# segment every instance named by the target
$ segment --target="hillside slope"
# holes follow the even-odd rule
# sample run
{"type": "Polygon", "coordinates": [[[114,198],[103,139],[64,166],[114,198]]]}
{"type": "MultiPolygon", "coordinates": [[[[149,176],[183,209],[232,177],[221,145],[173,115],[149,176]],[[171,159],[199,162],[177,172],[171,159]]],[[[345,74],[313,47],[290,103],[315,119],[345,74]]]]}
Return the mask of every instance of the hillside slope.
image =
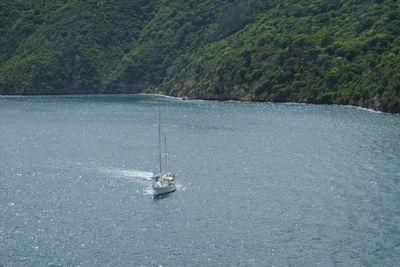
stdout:
{"type": "Polygon", "coordinates": [[[160,92],[172,95],[208,99],[231,99],[255,101],[293,102],[350,104],[400,114],[400,2],[392,0],[371,0],[367,1],[351,0],[273,0],[269,1],[253,0],[187,0],[163,0],[65,1],[59,0],[50,2],[42,0],[19,1],[4,0],[0,5],[0,94],[50,94],[67,93],[160,92]]]}
{"type": "Polygon", "coordinates": [[[283,3],[268,11],[255,22],[247,25],[245,29],[222,40],[202,48],[196,55],[165,87],[168,93],[178,95],[212,99],[233,99],[282,102],[283,101],[347,104],[400,113],[400,38],[399,4],[395,1],[344,1],[334,4],[330,1],[303,1],[301,6],[294,1],[283,1],[283,3]]]}
{"type": "MultiPolygon", "coordinates": [[[[84,1],[73,0],[67,1],[60,1],[30,0],[32,1],[17,1],[20,7],[16,15],[6,11],[10,18],[17,18],[12,25],[3,23],[1,29],[5,36],[1,39],[0,72],[0,93],[7,94],[46,94],[69,93],[95,93],[103,91],[104,84],[123,56],[133,47],[146,23],[149,19],[157,2],[148,3],[144,0],[123,0],[115,1],[111,4],[107,1],[88,0],[84,1]]],[[[8,4],[1,4],[13,11],[8,4]]]]}

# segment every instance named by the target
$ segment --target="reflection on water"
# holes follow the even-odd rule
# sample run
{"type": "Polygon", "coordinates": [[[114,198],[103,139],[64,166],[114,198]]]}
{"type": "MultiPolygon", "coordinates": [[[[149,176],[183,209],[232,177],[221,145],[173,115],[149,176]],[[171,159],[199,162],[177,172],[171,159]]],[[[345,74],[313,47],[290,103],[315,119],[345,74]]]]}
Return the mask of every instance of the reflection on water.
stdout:
{"type": "Polygon", "coordinates": [[[147,96],[112,96],[0,97],[0,265],[23,266],[76,265],[181,266],[248,266],[289,265],[394,266],[399,262],[400,212],[399,182],[400,172],[400,117],[340,106],[193,101],[147,96]],[[169,169],[177,176],[178,191],[156,201],[152,199],[151,176],[158,167],[157,107],[161,107],[163,128],[168,130],[169,169]]]}

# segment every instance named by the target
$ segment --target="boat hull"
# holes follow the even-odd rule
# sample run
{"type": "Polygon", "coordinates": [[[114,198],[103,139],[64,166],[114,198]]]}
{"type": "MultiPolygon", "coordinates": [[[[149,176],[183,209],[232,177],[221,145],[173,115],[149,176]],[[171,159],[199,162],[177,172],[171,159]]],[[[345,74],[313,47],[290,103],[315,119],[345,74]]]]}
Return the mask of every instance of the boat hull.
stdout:
{"type": "Polygon", "coordinates": [[[158,196],[168,194],[176,191],[176,185],[169,185],[171,186],[167,186],[158,188],[153,188],[153,194],[154,196],[158,196]]]}

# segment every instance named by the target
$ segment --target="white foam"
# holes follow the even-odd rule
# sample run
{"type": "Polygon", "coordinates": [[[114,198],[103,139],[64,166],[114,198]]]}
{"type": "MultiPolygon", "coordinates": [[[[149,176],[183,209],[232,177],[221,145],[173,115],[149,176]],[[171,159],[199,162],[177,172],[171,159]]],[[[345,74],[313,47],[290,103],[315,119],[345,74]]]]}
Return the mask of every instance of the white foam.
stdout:
{"type": "Polygon", "coordinates": [[[379,111],[367,108],[359,107],[355,106],[351,106],[349,107],[353,107],[353,108],[365,111],[368,111],[373,113],[384,114],[384,112],[379,111]]]}
{"type": "Polygon", "coordinates": [[[145,195],[149,195],[152,196],[153,194],[153,189],[151,188],[147,188],[143,190],[143,191],[145,195]]]}
{"type": "Polygon", "coordinates": [[[177,189],[180,191],[185,191],[186,189],[183,185],[177,184],[177,189]]]}
{"type": "Polygon", "coordinates": [[[152,180],[153,174],[154,173],[141,171],[127,170],[120,170],[119,174],[126,177],[135,178],[139,178],[147,180],[152,180]]]}
{"type": "Polygon", "coordinates": [[[375,110],[370,108],[366,108],[357,106],[349,105],[338,105],[334,104],[333,106],[336,106],[341,107],[341,106],[354,109],[365,111],[378,114],[382,114],[397,115],[397,116],[400,115],[400,114],[396,113],[383,112],[381,111],[375,110]]]}
{"type": "Polygon", "coordinates": [[[100,168],[99,171],[105,173],[110,174],[112,177],[117,178],[140,179],[145,180],[152,180],[153,174],[152,172],[139,171],[135,170],[111,168],[100,168]]]}
{"type": "Polygon", "coordinates": [[[175,97],[161,94],[147,93],[138,93],[138,95],[142,95],[153,96],[162,97],[174,99],[183,100],[183,98],[181,97],[175,97]]]}

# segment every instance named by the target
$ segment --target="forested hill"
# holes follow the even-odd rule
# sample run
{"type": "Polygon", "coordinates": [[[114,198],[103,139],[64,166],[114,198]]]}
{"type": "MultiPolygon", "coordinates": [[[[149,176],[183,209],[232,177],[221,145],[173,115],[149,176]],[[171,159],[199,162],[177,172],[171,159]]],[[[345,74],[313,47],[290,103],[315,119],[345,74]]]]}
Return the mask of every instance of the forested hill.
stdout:
{"type": "Polygon", "coordinates": [[[259,101],[351,104],[400,114],[400,1],[392,0],[174,0],[53,0],[1,0],[0,5],[0,94],[55,94],[78,93],[160,92],[172,95],[206,99],[229,99],[259,101]]]}

